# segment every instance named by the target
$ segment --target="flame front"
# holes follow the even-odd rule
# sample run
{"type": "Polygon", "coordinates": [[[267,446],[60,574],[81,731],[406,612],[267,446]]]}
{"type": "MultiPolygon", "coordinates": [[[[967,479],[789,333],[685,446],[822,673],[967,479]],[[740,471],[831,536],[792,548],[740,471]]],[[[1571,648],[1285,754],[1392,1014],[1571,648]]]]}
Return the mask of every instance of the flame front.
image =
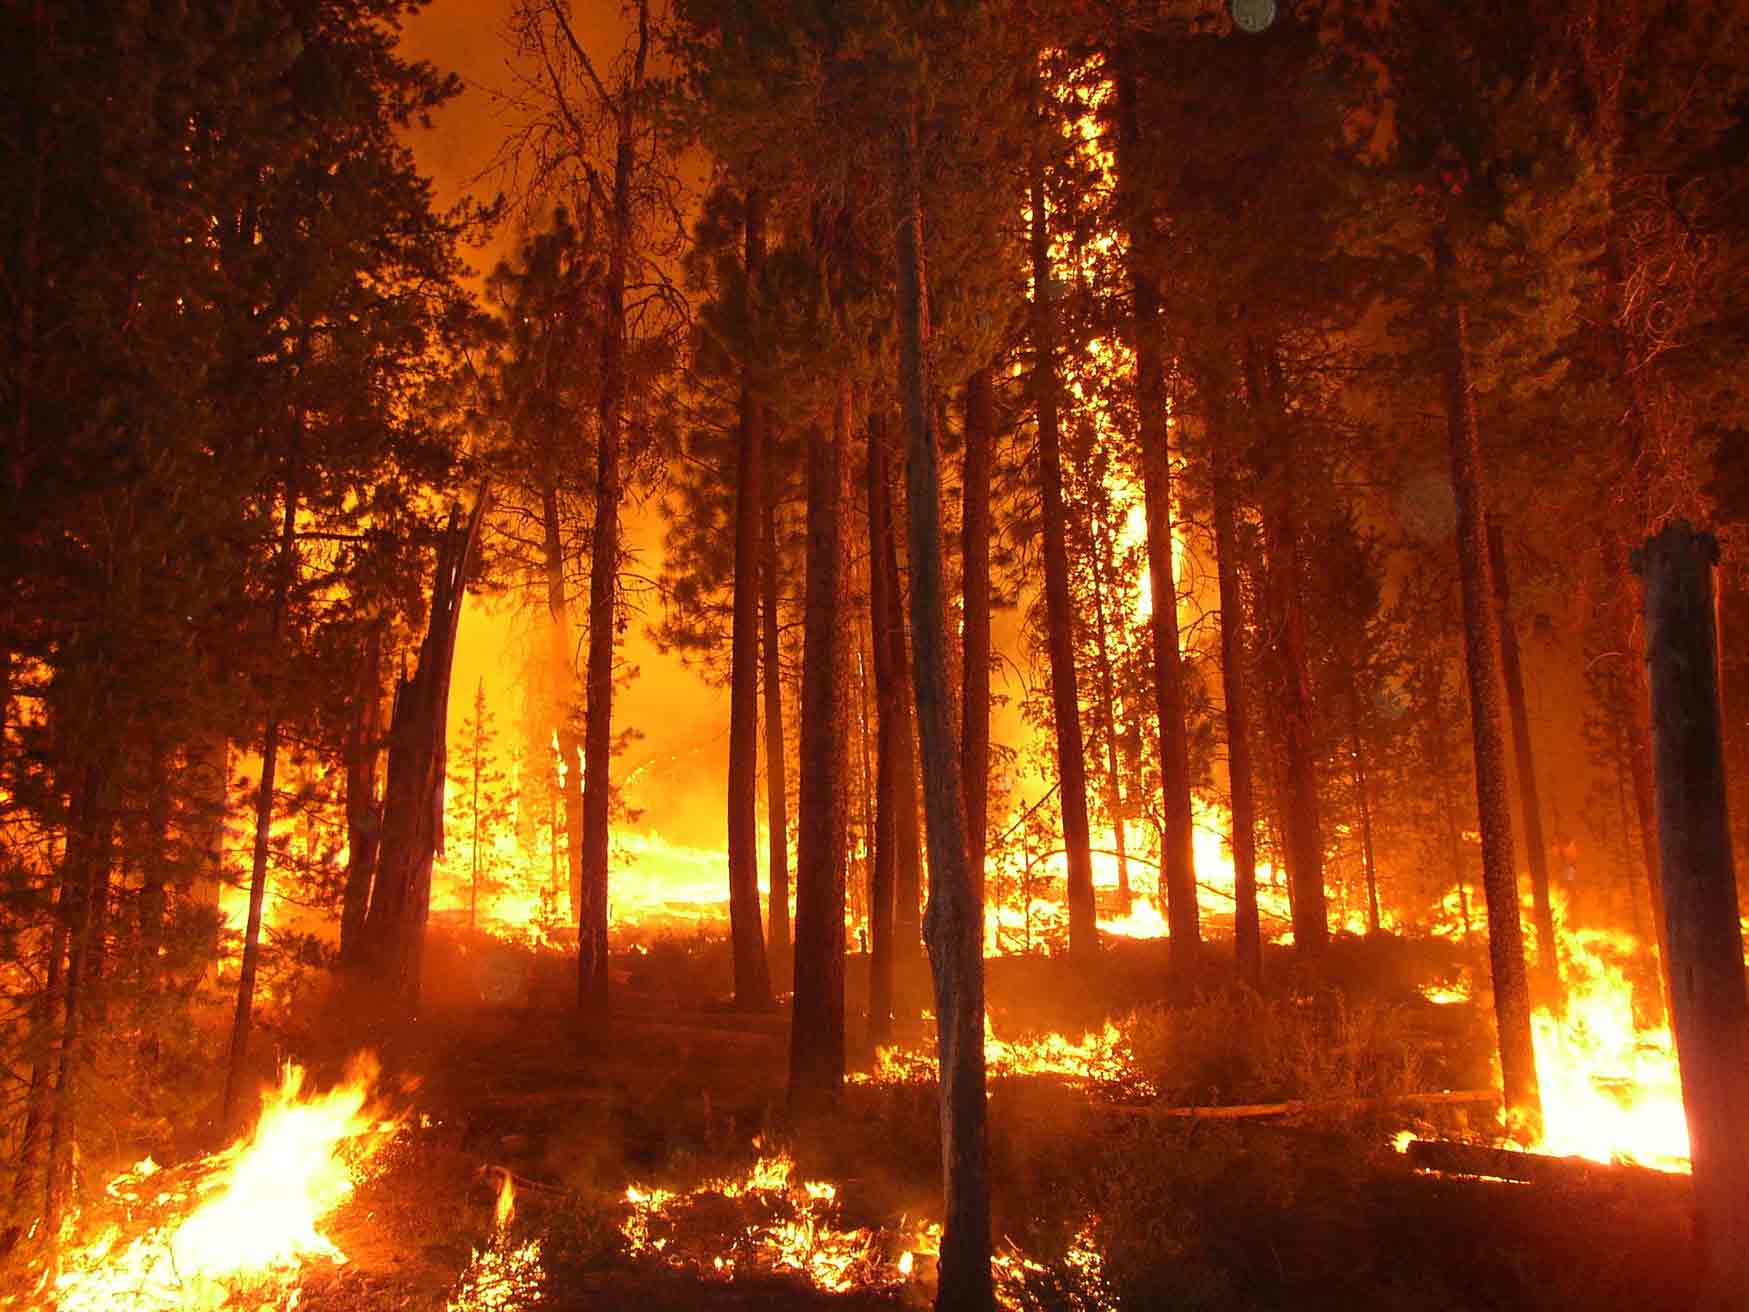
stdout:
{"type": "Polygon", "coordinates": [[[53,1287],[57,1312],[165,1312],[220,1307],[246,1288],[255,1309],[296,1307],[302,1268],[313,1258],[342,1264],[347,1258],[318,1227],[331,1212],[352,1195],[366,1162],[393,1136],[394,1123],[380,1121],[368,1105],[378,1069],[373,1058],[357,1059],[345,1082],[322,1095],[304,1096],[304,1069],[288,1062],[278,1088],[265,1096],[262,1114],[254,1130],[229,1148],[174,1172],[161,1172],[149,1158],[111,1182],[106,1191],[129,1211],[168,1209],[169,1216],[123,1246],[122,1227],[113,1224],[97,1240],[68,1254],[53,1287]],[[181,1181],[180,1188],[159,1178],[161,1174],[181,1181]]]}

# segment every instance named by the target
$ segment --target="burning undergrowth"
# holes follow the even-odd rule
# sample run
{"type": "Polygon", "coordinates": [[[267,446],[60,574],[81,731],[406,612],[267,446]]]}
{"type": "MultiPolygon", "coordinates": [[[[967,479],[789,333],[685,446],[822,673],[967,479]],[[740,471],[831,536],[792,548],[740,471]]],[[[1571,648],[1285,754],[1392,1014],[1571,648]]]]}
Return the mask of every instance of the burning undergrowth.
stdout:
{"type": "Polygon", "coordinates": [[[65,1224],[57,1269],[43,1272],[37,1292],[61,1312],[178,1312],[236,1304],[261,1309],[297,1307],[305,1268],[313,1263],[344,1264],[347,1257],[325,1232],[326,1219],[378,1170],[385,1148],[402,1132],[402,1117],[387,1115],[376,1102],[377,1063],[367,1056],[355,1059],[344,1081],[324,1093],[305,1095],[303,1068],[288,1063],[277,1088],[265,1095],[261,1115],[253,1130],[224,1150],[172,1168],[161,1168],[148,1157],[110,1181],[99,1202],[65,1224]]]}
{"type": "Polygon", "coordinates": [[[940,1226],[901,1218],[897,1225],[849,1225],[837,1185],[797,1178],[795,1161],[787,1151],[764,1152],[742,1175],[709,1179],[685,1189],[632,1184],[624,1192],[627,1214],[621,1228],[627,1253],[725,1282],[750,1273],[794,1273],[822,1291],[840,1293],[856,1289],[893,1289],[922,1278],[939,1251],[940,1226]]]}

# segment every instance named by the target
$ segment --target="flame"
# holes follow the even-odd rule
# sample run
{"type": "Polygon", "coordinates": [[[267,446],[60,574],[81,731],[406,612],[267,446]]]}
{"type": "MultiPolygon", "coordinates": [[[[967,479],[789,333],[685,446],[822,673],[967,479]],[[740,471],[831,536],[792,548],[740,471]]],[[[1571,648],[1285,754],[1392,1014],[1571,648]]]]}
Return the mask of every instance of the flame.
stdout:
{"type": "Polygon", "coordinates": [[[475,1249],[446,1306],[448,1312],[511,1312],[543,1302],[542,1284],[545,1273],[541,1261],[540,1240],[531,1239],[517,1246],[511,1239],[509,1230],[515,1215],[514,1179],[508,1170],[499,1170],[499,1188],[495,1204],[491,1239],[486,1249],[475,1249]]]}
{"type": "Polygon", "coordinates": [[[841,1293],[854,1289],[895,1288],[918,1276],[916,1256],[939,1251],[939,1226],[921,1223],[913,1226],[902,1220],[897,1234],[870,1228],[842,1228],[837,1224],[838,1192],[836,1185],[819,1181],[793,1181],[794,1161],[786,1151],[760,1156],[743,1177],[713,1179],[684,1192],[630,1184],[624,1194],[629,1211],[620,1228],[631,1256],[651,1256],[702,1275],[732,1280],[740,1267],[797,1272],[822,1292],[841,1293]],[[697,1203],[713,1198],[741,1203],[745,1218],[725,1248],[721,1235],[712,1234],[704,1241],[709,1252],[697,1252],[686,1242],[688,1214],[697,1203]]]}
{"type": "Polygon", "coordinates": [[[1646,950],[1631,935],[1589,930],[1562,933],[1567,1005],[1563,1016],[1541,1007],[1533,1015],[1533,1037],[1544,1112],[1544,1131],[1538,1150],[1606,1162],[1624,1161],[1674,1172],[1690,1171],[1688,1135],[1674,1041],[1668,1027],[1639,1028],[1634,1017],[1634,990],[1621,964],[1646,950]]]}
{"type": "Polygon", "coordinates": [[[111,1225],[95,1241],[68,1254],[53,1285],[57,1312],[155,1312],[215,1308],[248,1289],[249,1306],[264,1309],[296,1307],[303,1267],[314,1259],[343,1264],[347,1258],[318,1227],[324,1219],[351,1196],[370,1160],[398,1130],[398,1122],[380,1120],[369,1105],[377,1071],[375,1059],[365,1054],[355,1060],[345,1082],[322,1095],[304,1096],[304,1069],[288,1062],[278,1088],[264,1096],[262,1114],[254,1130],[225,1150],[172,1172],[163,1172],[148,1158],[112,1180],[106,1191],[131,1216],[146,1210],[166,1210],[170,1215],[124,1245],[121,1225],[111,1225]],[[174,1176],[179,1184],[162,1182],[159,1175],[174,1176]]]}
{"type": "MultiPolygon", "coordinates": [[[[1129,1087],[1141,1091],[1133,1067],[1133,1058],[1127,1037],[1109,1018],[1099,1031],[1089,1031],[1078,1041],[1056,1031],[1012,1041],[998,1038],[987,1015],[985,1021],[985,1058],[987,1074],[996,1077],[1052,1075],[1093,1085],[1129,1087]]],[[[938,1060],[933,1044],[926,1047],[884,1046],[877,1048],[874,1071],[851,1074],[851,1083],[885,1084],[932,1083],[938,1079],[938,1060]]]]}

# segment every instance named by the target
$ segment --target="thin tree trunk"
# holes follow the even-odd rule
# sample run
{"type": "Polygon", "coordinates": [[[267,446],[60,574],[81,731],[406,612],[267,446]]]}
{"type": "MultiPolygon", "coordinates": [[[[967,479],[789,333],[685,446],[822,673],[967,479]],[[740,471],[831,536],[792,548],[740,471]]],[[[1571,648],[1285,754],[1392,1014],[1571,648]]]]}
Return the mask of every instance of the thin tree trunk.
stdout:
{"type": "Polygon", "coordinates": [[[845,520],[848,494],[851,383],[847,369],[839,374],[831,432],[811,435],[808,464],[808,531],[801,734],[795,966],[788,1099],[794,1112],[812,1114],[832,1105],[841,1091],[845,1069],[844,932],[848,741],[848,642],[845,520]]]}
{"type": "MultiPolygon", "coordinates": [[[[870,930],[875,820],[875,789],[873,755],[870,726],[875,716],[875,708],[871,700],[871,677],[869,642],[873,640],[864,622],[866,614],[855,621],[856,712],[853,718],[860,755],[862,877],[851,882],[851,922],[863,920],[861,951],[872,951],[867,940],[870,930]]],[[[853,609],[866,598],[846,596],[846,605],[853,609]]]]}
{"type": "Polygon", "coordinates": [[[547,631],[551,697],[549,713],[552,722],[550,743],[555,743],[558,757],[556,787],[562,796],[563,838],[557,829],[553,836],[555,855],[562,840],[566,855],[571,922],[581,924],[583,876],[583,775],[579,737],[576,729],[575,682],[556,472],[550,468],[543,470],[542,505],[543,545],[542,557],[547,597],[547,631]]]}
{"type": "Polygon", "coordinates": [[[100,938],[113,844],[114,819],[107,797],[107,766],[93,761],[83,768],[67,841],[62,903],[66,924],[67,964],[61,996],[63,1010],[57,1069],[48,1132],[44,1233],[57,1236],[64,1207],[71,1202],[76,1166],[76,1129],[80,1082],[84,1074],[84,1019],[92,1004],[88,997],[101,953],[100,938]]]}
{"type": "Polygon", "coordinates": [[[1237,527],[1237,496],[1231,433],[1214,433],[1213,494],[1221,626],[1221,660],[1224,717],[1227,737],[1230,812],[1235,898],[1235,957],[1240,977],[1255,988],[1261,985],[1262,939],[1256,887],[1255,808],[1249,724],[1250,708],[1245,637],[1246,619],[1241,585],[1237,527]]]}
{"type": "MultiPolygon", "coordinates": [[[[894,800],[895,882],[894,940],[895,1003],[903,1013],[914,1016],[920,1004],[918,995],[922,934],[923,837],[918,806],[917,747],[913,709],[912,679],[897,550],[897,529],[890,523],[880,563],[891,608],[892,622],[887,632],[888,660],[893,673],[897,711],[894,723],[894,800]]],[[[890,496],[887,502],[889,517],[893,507],[890,496]]]]}
{"type": "Polygon", "coordinates": [[[768,467],[766,475],[761,569],[762,601],[762,652],[769,858],[768,956],[772,975],[779,986],[793,978],[793,949],[791,941],[786,754],[782,694],[781,641],[778,600],[779,551],[776,530],[775,481],[768,467]]]}
{"type": "Polygon", "coordinates": [[[1380,933],[1382,926],[1377,882],[1369,782],[1364,760],[1359,729],[1358,705],[1351,710],[1351,748],[1352,770],[1361,827],[1363,871],[1367,890],[1369,934],[1376,935],[1380,933]]]}
{"type": "Polygon", "coordinates": [[[1253,342],[1248,357],[1247,387],[1252,403],[1272,428],[1273,493],[1267,500],[1268,575],[1273,606],[1274,654],[1281,691],[1282,791],[1281,803],[1284,844],[1296,949],[1303,955],[1317,955],[1329,941],[1316,756],[1312,734],[1313,705],[1303,602],[1303,549],[1300,536],[1295,437],[1284,411],[1276,362],[1260,358],[1258,346],[1253,342]]]}
{"type": "Polygon", "coordinates": [[[961,530],[963,607],[962,729],[962,762],[970,867],[978,903],[983,904],[988,820],[990,737],[991,589],[990,561],[991,531],[991,492],[996,420],[993,370],[987,366],[974,372],[966,384],[962,521],[961,530]]]}
{"type": "Polygon", "coordinates": [[[346,731],[346,809],[348,841],[348,859],[340,929],[340,959],[347,964],[355,964],[360,947],[359,938],[367,912],[380,841],[382,817],[378,783],[382,730],[381,724],[383,624],[379,619],[371,625],[346,731]]]}
{"type": "MultiPolygon", "coordinates": [[[[1159,325],[1160,296],[1138,257],[1130,261],[1130,281],[1135,319],[1136,389],[1151,604],[1150,625],[1154,657],[1152,670],[1160,741],[1163,815],[1162,891],[1172,948],[1170,989],[1183,998],[1193,983],[1201,945],[1193,837],[1193,818],[1182,656],[1180,652],[1173,543],[1172,498],[1165,360],[1159,325]]],[[[1133,69],[1128,57],[1121,59],[1118,83],[1121,168],[1138,169],[1141,140],[1133,69]]],[[[1132,252],[1139,254],[1139,225],[1131,212],[1132,252]]]]}
{"type": "Polygon", "coordinates": [[[894,533],[890,500],[889,466],[884,423],[871,418],[868,447],[867,478],[870,556],[870,609],[876,689],[878,745],[874,863],[871,881],[871,952],[868,1017],[870,1037],[877,1041],[890,1036],[893,1007],[897,812],[902,805],[916,813],[915,793],[902,800],[898,791],[899,722],[905,713],[894,653],[903,654],[903,639],[893,643],[897,605],[886,567],[894,533]]]}
{"type": "Polygon", "coordinates": [[[1642,577],[1656,754],[1657,813],[1669,946],[1667,977],[1688,1126],[1703,1269],[1700,1307],[1716,1312],[1743,1309],[1749,1289],[1749,1141],[1742,1132],[1749,1115],[1749,1016],[1737,893],[1726,799],[1726,775],[1717,672],[1713,601],[1717,541],[1679,521],[1649,541],[1633,562],[1642,577]]]}
{"type": "Polygon", "coordinates": [[[1067,894],[1070,954],[1085,962],[1097,952],[1097,917],[1091,867],[1090,830],[1087,810],[1085,753],[1073,652],[1073,605],[1069,585],[1066,521],[1062,484],[1052,278],[1042,166],[1035,162],[1030,186],[1033,293],[1032,331],[1034,354],[1033,381],[1038,433],[1038,475],[1041,492],[1047,635],[1061,812],[1067,868],[1067,894]]]}
{"type": "Polygon", "coordinates": [[[1112,526],[1102,522],[1094,525],[1093,566],[1094,597],[1093,616],[1101,722],[1106,742],[1107,773],[1106,804],[1111,820],[1117,868],[1119,898],[1125,915],[1133,909],[1126,843],[1125,806],[1118,742],[1117,696],[1110,648],[1106,607],[1106,591],[1115,573],[1112,526]]]}
{"type": "Polygon", "coordinates": [[[1512,734],[1528,864],[1533,894],[1534,916],[1538,940],[1537,971],[1539,989],[1551,1003],[1560,996],[1559,949],[1552,908],[1546,844],[1544,836],[1520,649],[1510,604],[1510,591],[1503,531],[1496,522],[1488,525],[1490,559],[1500,634],[1503,679],[1512,734]]]}
{"type": "MultiPolygon", "coordinates": [[[[912,577],[911,603],[917,713],[921,732],[931,888],[926,934],[933,970],[938,1029],[944,1216],[936,1307],[944,1312],[985,1312],[992,1307],[989,1189],[986,1166],[982,909],[972,878],[950,682],[940,507],[939,451],[930,419],[927,349],[928,327],[915,109],[910,107],[898,126],[898,187],[896,194],[900,374],[899,387],[908,433],[907,479],[912,577]]],[[[1034,182],[1035,215],[1042,199],[1034,182]]]]}
{"type": "Polygon", "coordinates": [[[590,571],[589,637],[585,691],[582,908],[579,926],[578,1010],[585,1027],[604,1023],[609,1009],[608,944],[608,889],[611,785],[613,664],[618,635],[617,588],[620,548],[621,455],[626,376],[626,291],[633,236],[632,190],[635,161],[634,126],[644,88],[650,33],[647,0],[637,4],[639,34],[627,86],[623,87],[615,114],[617,135],[613,184],[613,215],[604,303],[596,488],[590,571]]]}
{"type": "Polygon", "coordinates": [[[1499,650],[1488,558],[1485,492],[1468,359],[1467,309],[1450,289],[1455,260],[1444,228],[1436,231],[1434,253],[1443,313],[1442,351],[1457,520],[1479,822],[1482,841],[1484,894],[1487,903],[1490,959],[1505,1101],[1510,1112],[1523,1119],[1531,1136],[1540,1132],[1541,1114],[1507,790],[1497,656],[1499,650]]]}
{"type": "MultiPolygon", "coordinates": [[[[248,1039],[252,1027],[254,995],[260,960],[260,939],[275,796],[274,790],[281,725],[277,690],[270,683],[256,800],[249,903],[238,989],[230,1041],[222,1119],[226,1127],[236,1127],[247,1056],[248,1039]]],[[[286,622],[286,610],[297,573],[295,526],[300,497],[302,418],[294,432],[283,490],[284,504],[269,632],[270,651],[277,651],[286,622]]]]}
{"type": "MultiPolygon", "coordinates": [[[[740,405],[740,437],[736,475],[731,656],[731,688],[727,804],[729,907],[736,1007],[745,1010],[763,1010],[771,1005],[771,984],[761,919],[758,882],[757,818],[759,581],[760,537],[765,479],[765,440],[763,419],[749,370],[743,371],[740,405]]],[[[763,206],[756,191],[746,197],[745,243],[748,280],[763,263],[763,206]]]]}

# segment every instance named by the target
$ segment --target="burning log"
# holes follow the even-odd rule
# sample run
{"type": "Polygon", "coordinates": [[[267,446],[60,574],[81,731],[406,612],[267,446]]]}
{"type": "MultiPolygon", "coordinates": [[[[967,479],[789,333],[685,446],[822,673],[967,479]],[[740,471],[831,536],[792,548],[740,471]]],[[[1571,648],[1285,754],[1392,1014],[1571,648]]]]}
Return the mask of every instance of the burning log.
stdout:
{"type": "Polygon", "coordinates": [[[1501,1096],[1497,1089],[1443,1091],[1318,1100],[1291,1100],[1271,1103],[1166,1107],[1118,1105],[1102,1109],[1124,1115],[1148,1118],[1181,1118],[1226,1120],[1292,1117],[1322,1114],[1343,1114],[1380,1109],[1392,1106],[1498,1104],[1501,1096]]]}
{"type": "Polygon", "coordinates": [[[1670,1192],[1686,1192],[1690,1187],[1690,1177],[1624,1162],[1603,1163],[1580,1157],[1558,1157],[1453,1141],[1413,1140],[1404,1149],[1409,1162],[1415,1170],[1511,1183],[1565,1187],[1638,1187],[1670,1192]]]}

